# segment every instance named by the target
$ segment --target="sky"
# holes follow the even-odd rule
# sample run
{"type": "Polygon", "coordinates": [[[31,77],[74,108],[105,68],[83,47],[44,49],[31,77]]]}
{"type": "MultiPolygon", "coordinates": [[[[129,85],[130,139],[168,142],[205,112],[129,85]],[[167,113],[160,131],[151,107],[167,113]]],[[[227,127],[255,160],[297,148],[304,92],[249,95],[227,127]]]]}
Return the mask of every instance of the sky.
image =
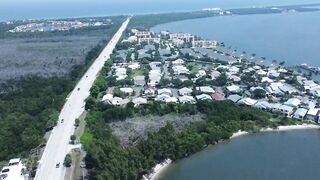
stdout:
{"type": "Polygon", "coordinates": [[[197,10],[204,8],[210,7],[233,8],[238,8],[258,6],[282,5],[315,3],[320,3],[319,0],[245,0],[0,0],[0,20],[21,19],[33,19],[56,18],[78,17],[95,16],[117,15],[122,14],[131,14],[169,12],[173,12],[197,10]]]}

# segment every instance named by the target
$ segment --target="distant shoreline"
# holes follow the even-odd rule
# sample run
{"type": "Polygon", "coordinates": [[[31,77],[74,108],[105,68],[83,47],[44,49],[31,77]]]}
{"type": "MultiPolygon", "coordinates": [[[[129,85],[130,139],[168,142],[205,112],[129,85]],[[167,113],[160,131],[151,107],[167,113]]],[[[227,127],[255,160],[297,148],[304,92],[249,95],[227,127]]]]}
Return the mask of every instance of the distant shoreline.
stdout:
{"type": "MultiPolygon", "coordinates": [[[[311,124],[302,124],[300,125],[293,125],[283,126],[279,126],[275,129],[269,128],[263,128],[257,133],[266,132],[279,132],[284,131],[297,130],[314,129],[320,129],[320,127],[319,125],[311,124]]],[[[229,138],[232,139],[245,135],[249,135],[252,134],[252,133],[245,131],[238,130],[240,131],[233,133],[233,135],[229,138]]]]}

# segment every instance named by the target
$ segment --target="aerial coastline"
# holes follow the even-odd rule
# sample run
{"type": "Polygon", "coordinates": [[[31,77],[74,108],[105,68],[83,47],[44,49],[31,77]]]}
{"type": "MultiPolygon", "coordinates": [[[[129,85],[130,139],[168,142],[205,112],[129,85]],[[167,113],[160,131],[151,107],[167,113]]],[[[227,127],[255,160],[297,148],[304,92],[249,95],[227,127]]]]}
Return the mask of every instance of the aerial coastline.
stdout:
{"type": "MultiPolygon", "coordinates": [[[[27,71],[23,75],[32,75],[30,79],[40,75],[55,78],[59,73],[66,81],[57,82],[61,89],[57,89],[56,96],[49,97],[53,99],[59,96],[57,105],[48,100],[50,111],[44,109],[39,116],[35,106],[25,118],[41,116],[45,117],[42,113],[50,114],[49,121],[42,125],[45,129],[38,133],[32,148],[39,142],[45,132],[55,138],[55,142],[59,142],[59,134],[63,134],[63,149],[78,149],[86,154],[80,161],[69,166],[78,166],[86,170],[89,178],[116,179],[141,179],[156,180],[177,160],[184,159],[213,145],[255,133],[316,129],[320,129],[320,83],[311,75],[320,73],[320,67],[312,66],[302,63],[295,66],[286,66],[284,61],[271,61],[252,52],[241,51],[215,39],[204,38],[192,33],[178,33],[165,30],[154,32],[150,29],[156,25],[171,22],[219,16],[232,16],[258,14],[274,14],[292,12],[309,12],[320,11],[318,3],[308,5],[272,6],[234,9],[206,8],[199,11],[174,13],[95,18],[48,20],[17,20],[1,22],[0,41],[11,42],[34,35],[27,43],[46,37],[47,41],[60,42],[54,39],[56,35],[67,37],[78,33],[90,37],[96,32],[109,35],[90,51],[80,50],[87,55],[84,66],[80,62],[63,73],[56,71],[52,74],[27,71]],[[59,110],[65,100],[63,108],[68,110],[76,104],[77,112],[59,115],[59,110]],[[73,96],[66,96],[65,88],[69,90],[74,83],[73,96]],[[76,135],[77,127],[82,123],[82,132],[76,135]],[[312,73],[306,73],[293,68],[301,68],[312,73]],[[85,112],[81,120],[77,119],[81,112],[85,112]],[[61,131],[67,126],[70,131],[61,131]],[[77,93],[81,98],[74,99],[77,93]],[[68,88],[62,85],[68,83],[68,88]]],[[[53,144],[50,140],[31,150],[32,158],[27,148],[18,163],[24,166],[27,158],[31,161],[23,175],[28,176],[44,177],[50,169],[63,178],[65,167],[69,174],[72,170],[66,166],[60,169],[61,155],[70,156],[69,152],[58,153],[53,164],[45,160],[49,151],[53,154],[53,144]],[[42,160],[38,160],[43,152],[42,160]],[[51,167],[45,169],[45,165],[51,167]]],[[[16,92],[13,87],[20,82],[15,80],[12,86],[3,86],[0,91],[5,103],[10,101],[10,93],[16,92]]],[[[7,72],[3,71],[6,75],[4,79],[9,81],[12,77],[21,77],[15,71],[7,72]]],[[[55,58],[55,67],[64,67],[60,57],[51,56],[55,58]]],[[[14,155],[22,155],[18,153],[5,152],[9,154],[0,160],[6,161],[14,155]]],[[[6,111],[5,117],[10,121],[10,112],[6,111]]],[[[92,36],[95,44],[100,36],[92,36]]]]}

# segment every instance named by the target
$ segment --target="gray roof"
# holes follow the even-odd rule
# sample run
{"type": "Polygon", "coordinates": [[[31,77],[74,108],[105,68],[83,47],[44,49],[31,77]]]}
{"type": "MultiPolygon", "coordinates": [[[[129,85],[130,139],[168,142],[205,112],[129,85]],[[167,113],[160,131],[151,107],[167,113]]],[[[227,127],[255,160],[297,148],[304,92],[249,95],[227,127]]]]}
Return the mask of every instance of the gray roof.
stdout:
{"type": "Polygon", "coordinates": [[[226,99],[233,101],[235,103],[239,101],[242,97],[238,95],[231,95],[226,99]]]}

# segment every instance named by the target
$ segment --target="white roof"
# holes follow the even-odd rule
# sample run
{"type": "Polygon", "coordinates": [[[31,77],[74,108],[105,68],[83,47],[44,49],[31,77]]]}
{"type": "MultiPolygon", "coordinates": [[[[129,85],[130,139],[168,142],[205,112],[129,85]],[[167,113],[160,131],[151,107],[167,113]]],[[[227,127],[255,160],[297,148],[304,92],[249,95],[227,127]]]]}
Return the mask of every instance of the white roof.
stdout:
{"type": "Polygon", "coordinates": [[[126,93],[133,93],[133,89],[131,88],[120,88],[120,91],[126,93]]]}
{"type": "Polygon", "coordinates": [[[184,103],[194,103],[195,101],[195,99],[191,96],[186,95],[184,96],[180,96],[179,98],[179,102],[184,103]]]}
{"type": "Polygon", "coordinates": [[[107,94],[103,96],[102,101],[111,100],[113,97],[113,95],[111,94],[107,94]]]}
{"type": "Polygon", "coordinates": [[[203,86],[199,87],[196,87],[197,90],[205,93],[213,93],[216,91],[214,89],[208,86],[203,86]]]}
{"type": "Polygon", "coordinates": [[[192,89],[185,87],[180,89],[179,90],[179,94],[188,94],[192,93],[192,89]]]}
{"type": "Polygon", "coordinates": [[[245,98],[241,99],[238,103],[240,104],[244,104],[250,106],[251,106],[257,103],[257,100],[256,100],[249,98],[245,98]]]}
{"type": "Polygon", "coordinates": [[[172,94],[172,93],[171,89],[165,88],[161,89],[157,89],[159,90],[157,91],[159,95],[164,93],[171,94],[172,94]]]}
{"type": "Polygon", "coordinates": [[[132,101],[135,105],[146,104],[147,104],[147,98],[137,97],[138,98],[134,98],[132,101]]]}
{"type": "Polygon", "coordinates": [[[309,115],[316,116],[318,113],[319,109],[315,108],[310,108],[307,114],[309,115]]]}
{"type": "Polygon", "coordinates": [[[294,114],[294,117],[297,117],[302,116],[303,117],[307,114],[308,110],[303,108],[298,108],[294,114]]]}
{"type": "Polygon", "coordinates": [[[240,87],[236,85],[230,85],[232,86],[228,86],[227,89],[228,91],[232,92],[236,92],[240,91],[240,87]]]}
{"type": "Polygon", "coordinates": [[[211,96],[207,94],[200,94],[202,95],[197,95],[196,98],[198,100],[212,100],[211,96]]]}
{"type": "Polygon", "coordinates": [[[254,103],[254,107],[264,109],[271,109],[272,107],[270,103],[266,101],[258,101],[255,105],[254,103]]]}
{"type": "Polygon", "coordinates": [[[283,104],[288,105],[294,107],[296,107],[301,104],[301,100],[300,100],[296,98],[292,98],[288,100],[283,104]]]}

